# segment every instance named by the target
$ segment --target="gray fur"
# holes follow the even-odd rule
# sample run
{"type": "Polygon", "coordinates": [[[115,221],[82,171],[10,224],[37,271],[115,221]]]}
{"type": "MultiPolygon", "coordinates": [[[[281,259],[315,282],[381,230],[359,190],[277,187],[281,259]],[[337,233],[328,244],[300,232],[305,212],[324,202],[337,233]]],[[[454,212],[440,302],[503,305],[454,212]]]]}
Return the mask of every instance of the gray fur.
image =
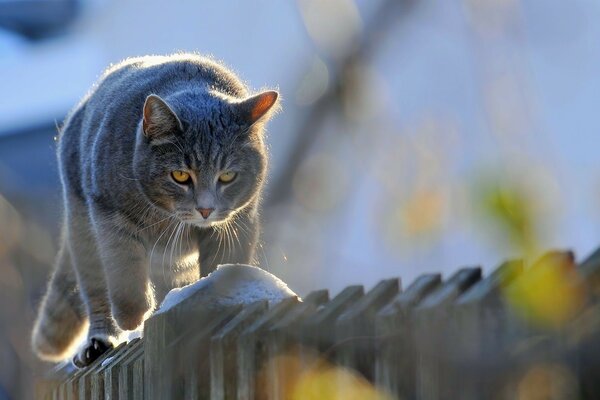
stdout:
{"type": "Polygon", "coordinates": [[[220,263],[252,263],[259,232],[258,207],[267,166],[263,127],[276,108],[277,93],[269,92],[252,97],[245,85],[230,71],[218,63],[196,55],[179,54],[171,56],[134,58],[109,68],[94,88],[67,117],[59,139],[58,154],[65,210],[64,236],[56,268],[40,310],[33,334],[33,347],[41,358],[56,360],[67,357],[78,334],[89,320],[88,345],[75,358],[81,366],[87,363],[92,339],[101,340],[108,345],[115,344],[122,330],[136,329],[171,288],[188,284],[209,273],[220,263]],[[193,185],[177,184],[169,174],[174,170],[192,171],[193,185]],[[218,174],[230,170],[238,175],[229,185],[218,182],[218,174]],[[215,208],[205,221],[196,208],[215,208]],[[149,110],[149,121],[145,120],[143,110],[149,110]]]}

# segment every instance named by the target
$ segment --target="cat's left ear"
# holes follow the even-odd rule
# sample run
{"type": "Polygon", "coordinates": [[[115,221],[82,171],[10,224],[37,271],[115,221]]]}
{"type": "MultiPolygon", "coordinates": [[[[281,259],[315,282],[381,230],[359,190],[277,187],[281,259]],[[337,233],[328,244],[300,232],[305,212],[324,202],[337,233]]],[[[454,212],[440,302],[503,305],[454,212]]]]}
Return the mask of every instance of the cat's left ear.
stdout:
{"type": "Polygon", "coordinates": [[[159,96],[152,94],[146,98],[143,110],[143,131],[146,137],[150,139],[157,139],[163,136],[175,133],[175,132],[182,131],[182,126],[181,122],[175,113],[167,103],[159,96]]]}
{"type": "Polygon", "coordinates": [[[235,106],[239,116],[250,126],[251,126],[260,121],[265,121],[277,110],[279,94],[275,91],[266,91],[255,95],[235,104],[235,106]]]}

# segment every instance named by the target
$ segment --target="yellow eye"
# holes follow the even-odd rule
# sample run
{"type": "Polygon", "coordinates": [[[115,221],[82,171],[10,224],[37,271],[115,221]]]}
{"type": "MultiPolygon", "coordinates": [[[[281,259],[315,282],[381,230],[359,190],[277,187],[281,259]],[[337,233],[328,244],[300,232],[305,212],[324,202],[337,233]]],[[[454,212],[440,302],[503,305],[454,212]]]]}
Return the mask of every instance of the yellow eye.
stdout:
{"type": "Polygon", "coordinates": [[[182,184],[188,183],[190,179],[190,176],[187,172],[179,170],[171,171],[171,175],[174,180],[179,183],[182,184]]]}
{"type": "Polygon", "coordinates": [[[230,171],[222,173],[219,177],[219,181],[223,183],[228,183],[234,180],[237,174],[234,172],[230,171]]]}

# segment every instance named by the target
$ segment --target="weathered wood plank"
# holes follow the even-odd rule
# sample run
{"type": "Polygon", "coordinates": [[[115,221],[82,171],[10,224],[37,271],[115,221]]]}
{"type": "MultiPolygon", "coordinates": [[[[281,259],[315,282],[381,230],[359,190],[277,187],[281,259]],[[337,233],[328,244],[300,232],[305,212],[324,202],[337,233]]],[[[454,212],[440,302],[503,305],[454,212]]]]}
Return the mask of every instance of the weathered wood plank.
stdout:
{"type": "Polygon", "coordinates": [[[452,346],[452,339],[449,335],[448,323],[451,317],[451,309],[455,300],[470,287],[481,279],[481,268],[463,268],[454,274],[451,278],[423,300],[413,313],[415,325],[415,333],[417,354],[416,377],[416,388],[417,398],[425,400],[438,400],[450,398],[444,395],[447,388],[444,384],[448,366],[448,346],[452,346]]]}
{"type": "Polygon", "coordinates": [[[600,398],[600,363],[600,247],[579,265],[580,274],[585,281],[589,297],[588,303],[583,311],[570,326],[570,341],[577,349],[575,358],[576,370],[579,374],[581,389],[581,398],[590,399],[600,398]]]}
{"type": "Polygon", "coordinates": [[[327,353],[334,343],[335,339],[335,323],[339,316],[345,312],[359,300],[364,294],[364,287],[357,285],[347,287],[344,289],[315,313],[307,317],[298,329],[301,340],[303,345],[309,345],[317,349],[322,353],[327,353]]]}
{"type": "Polygon", "coordinates": [[[133,400],[143,400],[146,398],[144,394],[144,357],[139,357],[133,362],[132,371],[132,378],[133,396],[130,398],[133,400]]]}
{"type": "Polygon", "coordinates": [[[403,292],[399,293],[396,297],[377,314],[375,324],[375,334],[379,339],[379,344],[376,349],[375,380],[377,387],[398,398],[409,399],[415,398],[415,349],[412,316],[413,309],[427,296],[441,285],[441,274],[428,274],[419,277],[403,292]]]}
{"type": "Polygon", "coordinates": [[[126,342],[124,342],[111,352],[111,355],[107,356],[100,364],[98,364],[94,372],[91,376],[91,400],[101,400],[105,399],[105,373],[107,366],[122,354],[126,351],[130,344],[126,342]]]}
{"type": "Polygon", "coordinates": [[[210,354],[211,372],[211,399],[215,400],[230,399],[235,399],[237,396],[237,360],[238,354],[236,345],[238,336],[240,332],[247,328],[267,311],[267,301],[261,301],[247,306],[211,338],[210,354]]]}
{"type": "Polygon", "coordinates": [[[268,387],[268,399],[274,399],[288,398],[288,387],[301,372],[303,365],[303,356],[308,350],[301,347],[297,339],[298,328],[307,317],[314,315],[318,307],[327,302],[330,298],[326,289],[312,292],[305,297],[302,302],[297,304],[288,311],[280,320],[275,322],[265,333],[267,345],[268,361],[267,368],[263,376],[265,380],[263,386],[268,387]]]}
{"type": "Polygon", "coordinates": [[[504,263],[489,276],[478,282],[458,298],[452,312],[453,316],[449,329],[450,337],[454,342],[454,346],[449,347],[447,352],[450,362],[456,368],[450,368],[445,376],[448,380],[444,384],[447,388],[445,393],[465,399],[474,399],[491,398],[502,391],[503,385],[501,379],[510,371],[502,371],[501,366],[505,364],[511,349],[507,338],[512,336],[509,310],[502,292],[523,270],[523,261],[509,261],[504,263]],[[489,365],[495,365],[494,369],[490,369],[489,365]],[[477,368],[468,367],[477,365],[477,368]]]}
{"type": "MultiPolygon", "coordinates": [[[[78,385],[77,389],[79,398],[80,400],[85,399],[85,400],[92,399],[92,377],[96,375],[100,371],[102,367],[102,363],[109,357],[111,357],[118,352],[122,348],[123,344],[122,344],[117,347],[109,350],[103,354],[96,360],[90,365],[83,370],[85,371],[78,379],[78,385]]],[[[99,394],[103,394],[103,386],[102,390],[99,394]]]]}
{"type": "Polygon", "coordinates": [[[184,351],[180,360],[186,367],[187,371],[185,378],[185,385],[184,398],[192,400],[197,399],[206,399],[210,397],[211,389],[210,343],[210,339],[216,333],[233,318],[239,313],[241,306],[233,306],[221,310],[200,326],[198,330],[194,332],[192,337],[183,340],[177,344],[184,351]]]}
{"type": "MultiPolygon", "coordinates": [[[[197,375],[190,376],[190,370],[199,366],[196,358],[199,350],[197,337],[199,333],[205,336],[213,333],[207,331],[207,327],[215,329],[214,322],[224,323],[228,322],[223,320],[222,315],[231,313],[224,307],[216,307],[212,304],[194,301],[190,298],[165,312],[158,313],[146,321],[144,337],[145,369],[145,394],[150,399],[180,398],[195,395],[191,392],[198,386],[193,382],[189,382],[189,378],[195,379],[197,375]]],[[[208,344],[210,335],[205,338],[208,344]]]]}
{"type": "Polygon", "coordinates": [[[120,360],[113,373],[118,375],[118,399],[131,399],[136,395],[136,391],[143,391],[135,386],[133,378],[133,370],[136,362],[141,359],[144,359],[144,345],[142,340],[135,345],[133,350],[132,350],[120,360]]]}
{"type": "Polygon", "coordinates": [[[69,378],[66,383],[65,388],[66,396],[67,400],[75,400],[79,399],[78,385],[79,379],[86,371],[85,369],[80,369],[69,378]]]}
{"type": "Polygon", "coordinates": [[[374,351],[377,340],[375,336],[375,315],[400,291],[400,283],[398,279],[388,279],[380,282],[364,296],[339,316],[335,323],[335,329],[336,347],[335,358],[340,365],[357,370],[368,379],[373,380],[374,374],[374,351]]]}
{"type": "Polygon", "coordinates": [[[136,338],[127,343],[126,345],[119,353],[115,355],[105,367],[103,371],[104,387],[104,399],[108,400],[119,399],[119,388],[118,381],[120,365],[127,357],[142,346],[141,339],[136,338]]]}
{"type": "Polygon", "coordinates": [[[297,298],[288,298],[275,305],[242,332],[238,338],[237,344],[238,348],[238,369],[237,373],[238,387],[237,395],[239,400],[248,400],[256,398],[265,398],[266,394],[266,388],[257,386],[256,382],[262,368],[267,355],[267,352],[264,334],[273,324],[299,302],[297,298]]]}
{"type": "Polygon", "coordinates": [[[579,265],[579,270],[581,274],[586,281],[588,285],[592,288],[592,292],[597,296],[600,296],[600,248],[598,248],[579,265]]]}

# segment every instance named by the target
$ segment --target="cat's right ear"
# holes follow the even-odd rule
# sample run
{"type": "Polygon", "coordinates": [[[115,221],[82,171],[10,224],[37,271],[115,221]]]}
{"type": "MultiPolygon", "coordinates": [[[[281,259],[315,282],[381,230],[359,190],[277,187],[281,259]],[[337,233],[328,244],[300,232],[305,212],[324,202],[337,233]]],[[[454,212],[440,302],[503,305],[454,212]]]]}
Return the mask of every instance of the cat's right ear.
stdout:
{"type": "Polygon", "coordinates": [[[151,94],[146,98],[143,109],[143,118],[142,127],[145,136],[151,140],[182,131],[182,126],[181,122],[175,113],[165,101],[157,95],[151,94]]]}

